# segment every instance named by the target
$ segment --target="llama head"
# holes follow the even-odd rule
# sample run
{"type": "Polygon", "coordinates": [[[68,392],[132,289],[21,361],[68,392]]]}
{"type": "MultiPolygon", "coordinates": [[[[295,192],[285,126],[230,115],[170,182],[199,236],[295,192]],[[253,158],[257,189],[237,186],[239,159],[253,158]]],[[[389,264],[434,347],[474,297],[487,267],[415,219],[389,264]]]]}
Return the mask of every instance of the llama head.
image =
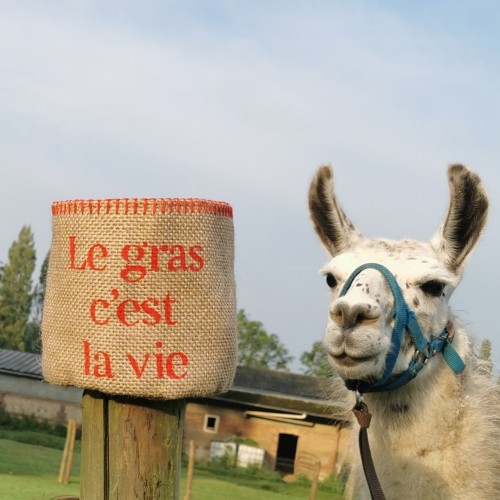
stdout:
{"type": "MultiPolygon", "coordinates": [[[[450,197],[448,212],[442,225],[431,241],[423,242],[412,240],[392,241],[380,239],[367,240],[358,232],[337,203],[333,190],[333,175],[330,167],[321,167],[313,179],[309,193],[309,209],[313,225],[322,243],[332,258],[323,269],[331,294],[327,326],[324,341],[329,360],[335,370],[342,378],[373,382],[383,373],[390,349],[393,324],[393,299],[391,291],[383,276],[375,269],[368,268],[359,273],[345,294],[339,297],[343,284],[357,267],[366,263],[378,263],[388,268],[395,278],[407,304],[413,311],[425,338],[434,338],[442,332],[449,320],[448,300],[460,280],[465,260],[478,240],[486,220],[488,201],[478,176],[461,165],[452,165],[448,170],[450,197]]],[[[406,370],[416,350],[407,334],[403,341],[392,373],[396,374],[406,370]]]]}

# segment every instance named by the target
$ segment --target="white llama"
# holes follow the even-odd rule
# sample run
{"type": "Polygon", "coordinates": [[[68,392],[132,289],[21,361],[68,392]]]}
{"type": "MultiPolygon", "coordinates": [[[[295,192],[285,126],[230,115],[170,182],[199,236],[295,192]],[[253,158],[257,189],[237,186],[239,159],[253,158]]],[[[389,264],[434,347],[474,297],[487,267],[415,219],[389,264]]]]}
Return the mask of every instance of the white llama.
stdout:
{"type": "MultiPolygon", "coordinates": [[[[332,258],[323,269],[331,294],[324,346],[333,369],[351,390],[361,392],[372,416],[368,434],[374,463],[381,486],[387,500],[426,499],[454,499],[475,500],[500,498],[500,400],[498,387],[487,370],[482,370],[472,348],[471,341],[448,305],[449,298],[461,279],[465,260],[477,242],[486,220],[488,201],[478,176],[461,165],[452,165],[448,170],[450,197],[448,212],[440,229],[429,243],[412,240],[392,241],[380,239],[368,240],[359,233],[340,208],[333,193],[333,176],[330,166],[319,168],[312,182],[309,193],[310,215],[317,234],[332,258]],[[397,293],[401,293],[406,312],[394,312],[397,293]],[[357,275],[351,275],[355,269],[366,263],[376,263],[360,269],[357,275]],[[391,275],[398,285],[390,285],[391,275]],[[401,342],[394,338],[401,334],[401,342]]],[[[347,490],[352,498],[371,498],[357,449],[347,490]]],[[[354,436],[360,427],[355,423],[354,436]]]]}

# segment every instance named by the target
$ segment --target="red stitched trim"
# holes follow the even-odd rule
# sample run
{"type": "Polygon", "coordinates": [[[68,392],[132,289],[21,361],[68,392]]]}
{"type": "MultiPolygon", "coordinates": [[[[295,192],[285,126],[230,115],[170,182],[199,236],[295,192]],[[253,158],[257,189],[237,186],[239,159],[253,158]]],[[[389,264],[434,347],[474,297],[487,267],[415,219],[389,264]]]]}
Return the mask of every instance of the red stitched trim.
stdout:
{"type": "Polygon", "coordinates": [[[232,218],[233,216],[233,209],[228,203],[196,198],[162,198],[158,199],[154,198],[117,198],[115,199],[93,200],[73,200],[53,202],[51,206],[51,212],[53,216],[66,215],[108,215],[113,213],[119,215],[121,210],[126,215],[131,214],[135,215],[139,213],[143,215],[151,214],[155,215],[158,211],[162,214],[168,213],[199,214],[210,214],[232,218]],[[142,210],[140,210],[140,204],[142,204],[142,210]]]}

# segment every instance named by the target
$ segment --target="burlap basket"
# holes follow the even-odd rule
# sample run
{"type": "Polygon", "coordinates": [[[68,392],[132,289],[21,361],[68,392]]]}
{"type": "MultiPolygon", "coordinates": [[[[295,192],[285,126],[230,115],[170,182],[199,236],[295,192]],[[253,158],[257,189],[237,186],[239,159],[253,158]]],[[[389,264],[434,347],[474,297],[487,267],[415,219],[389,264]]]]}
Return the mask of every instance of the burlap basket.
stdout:
{"type": "Polygon", "coordinates": [[[52,384],[77,386],[107,393],[153,398],[176,399],[191,396],[202,396],[224,392],[230,387],[234,376],[237,350],[232,209],[227,203],[193,199],[113,199],[55,202],[52,206],[52,238],[42,324],[42,366],[45,379],[52,384]]]}

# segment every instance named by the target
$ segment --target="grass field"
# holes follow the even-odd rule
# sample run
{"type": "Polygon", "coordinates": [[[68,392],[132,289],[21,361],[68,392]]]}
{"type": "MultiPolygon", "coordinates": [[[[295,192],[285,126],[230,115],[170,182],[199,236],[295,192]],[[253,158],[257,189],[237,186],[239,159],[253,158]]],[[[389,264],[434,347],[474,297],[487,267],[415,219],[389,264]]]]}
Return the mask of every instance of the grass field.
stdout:
{"type": "MultiPolygon", "coordinates": [[[[57,483],[57,475],[62,454],[62,450],[11,440],[17,436],[9,435],[9,439],[0,439],[0,499],[17,500],[46,500],[65,494],[78,496],[80,487],[78,474],[80,460],[79,447],[76,447],[70,485],[61,485],[57,483]]],[[[226,498],[236,498],[240,500],[253,500],[258,496],[259,500],[276,500],[307,499],[309,495],[309,486],[301,481],[295,484],[287,484],[274,480],[258,478],[239,478],[237,474],[224,474],[218,478],[213,471],[195,469],[191,496],[192,500],[218,500],[226,498]]],[[[340,500],[343,496],[334,489],[326,488],[326,491],[318,491],[317,500],[340,500]]],[[[23,433],[19,433],[19,438],[26,441],[37,437],[27,436],[23,433]]],[[[184,491],[184,470],[181,481],[181,491],[184,491]]]]}
{"type": "Polygon", "coordinates": [[[17,442],[5,439],[0,439],[0,498],[12,500],[47,500],[63,494],[79,494],[79,480],[78,475],[80,454],[75,452],[70,485],[62,485],[57,483],[57,477],[62,454],[61,450],[35,445],[17,442]]]}

